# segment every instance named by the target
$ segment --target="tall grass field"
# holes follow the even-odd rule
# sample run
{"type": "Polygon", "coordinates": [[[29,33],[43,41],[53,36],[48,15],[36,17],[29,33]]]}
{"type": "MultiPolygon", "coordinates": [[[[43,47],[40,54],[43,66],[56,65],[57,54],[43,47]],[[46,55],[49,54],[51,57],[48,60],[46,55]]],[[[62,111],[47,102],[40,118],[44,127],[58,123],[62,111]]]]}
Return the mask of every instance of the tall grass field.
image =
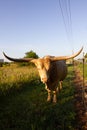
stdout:
{"type": "Polygon", "coordinates": [[[55,104],[51,102],[49,104],[46,100],[47,96],[47,93],[45,89],[44,90],[44,86],[40,81],[39,76],[36,68],[31,66],[19,67],[18,65],[12,64],[13,65],[1,67],[0,70],[0,130],[75,130],[76,121],[75,120],[75,113],[73,101],[74,101],[74,94],[73,75],[73,71],[72,67],[68,67],[69,72],[67,77],[63,83],[63,88],[59,94],[58,95],[58,102],[55,104]]]}

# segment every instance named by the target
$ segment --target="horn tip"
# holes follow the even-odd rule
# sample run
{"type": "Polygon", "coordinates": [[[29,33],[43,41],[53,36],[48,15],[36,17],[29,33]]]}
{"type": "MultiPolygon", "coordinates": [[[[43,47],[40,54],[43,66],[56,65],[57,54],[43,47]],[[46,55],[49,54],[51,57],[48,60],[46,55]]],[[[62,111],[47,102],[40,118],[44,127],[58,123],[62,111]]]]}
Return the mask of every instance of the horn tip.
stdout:
{"type": "Polygon", "coordinates": [[[81,50],[83,50],[84,47],[82,46],[81,50]]]}
{"type": "Polygon", "coordinates": [[[3,55],[6,57],[5,51],[4,53],[3,51],[3,55]]]}

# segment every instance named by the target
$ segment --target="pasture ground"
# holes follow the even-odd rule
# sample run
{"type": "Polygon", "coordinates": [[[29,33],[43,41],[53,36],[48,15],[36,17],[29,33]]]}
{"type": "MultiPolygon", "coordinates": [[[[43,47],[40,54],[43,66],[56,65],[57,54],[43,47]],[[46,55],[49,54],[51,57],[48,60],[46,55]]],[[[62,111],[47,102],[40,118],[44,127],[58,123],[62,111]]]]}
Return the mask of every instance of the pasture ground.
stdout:
{"type": "Polygon", "coordinates": [[[82,75],[81,71],[76,71],[79,69],[75,69],[75,77],[74,81],[75,87],[75,103],[76,115],[76,119],[78,122],[76,130],[87,130],[87,97],[85,97],[87,94],[87,84],[84,83],[84,89],[83,86],[83,82],[82,75]]]}
{"type": "Polygon", "coordinates": [[[44,85],[39,81],[38,80],[30,82],[23,82],[23,85],[21,82],[21,85],[22,89],[17,90],[15,89],[10,93],[5,94],[7,95],[1,95],[0,98],[0,130],[75,130],[77,123],[75,117],[76,115],[74,105],[74,92],[75,90],[73,82],[73,72],[72,67],[69,67],[69,73],[63,84],[63,88],[59,94],[58,97],[58,103],[56,104],[46,102],[47,94],[46,90],[44,89],[44,85]]]}

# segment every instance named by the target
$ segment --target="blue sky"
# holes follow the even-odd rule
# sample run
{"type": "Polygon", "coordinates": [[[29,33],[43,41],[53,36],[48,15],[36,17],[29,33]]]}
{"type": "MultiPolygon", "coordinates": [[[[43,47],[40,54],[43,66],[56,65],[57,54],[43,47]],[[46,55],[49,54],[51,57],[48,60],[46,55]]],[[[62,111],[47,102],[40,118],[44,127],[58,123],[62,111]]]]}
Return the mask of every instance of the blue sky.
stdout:
{"type": "Polygon", "coordinates": [[[51,55],[60,56],[68,55],[72,54],[72,50],[74,50],[74,52],[77,52],[83,45],[85,54],[87,51],[87,0],[0,0],[0,59],[4,57],[2,53],[4,51],[8,55],[12,57],[16,57],[21,58],[19,57],[24,57],[25,53],[31,50],[35,51],[41,58],[45,55],[51,55]],[[61,6],[60,8],[60,4],[61,2],[61,6]],[[61,10],[62,7],[62,12],[61,10]],[[62,14],[63,11],[63,16],[62,14]]]}

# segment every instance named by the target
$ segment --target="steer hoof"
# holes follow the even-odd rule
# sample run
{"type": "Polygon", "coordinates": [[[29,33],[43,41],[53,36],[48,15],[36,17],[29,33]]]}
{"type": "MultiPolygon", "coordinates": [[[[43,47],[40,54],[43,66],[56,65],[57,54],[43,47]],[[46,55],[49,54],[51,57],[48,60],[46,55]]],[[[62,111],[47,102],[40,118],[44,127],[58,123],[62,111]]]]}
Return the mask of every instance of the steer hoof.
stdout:
{"type": "Polygon", "coordinates": [[[53,99],[53,103],[57,103],[57,100],[53,99]]]}
{"type": "Polygon", "coordinates": [[[47,98],[47,102],[51,102],[51,98],[47,98]]]}

